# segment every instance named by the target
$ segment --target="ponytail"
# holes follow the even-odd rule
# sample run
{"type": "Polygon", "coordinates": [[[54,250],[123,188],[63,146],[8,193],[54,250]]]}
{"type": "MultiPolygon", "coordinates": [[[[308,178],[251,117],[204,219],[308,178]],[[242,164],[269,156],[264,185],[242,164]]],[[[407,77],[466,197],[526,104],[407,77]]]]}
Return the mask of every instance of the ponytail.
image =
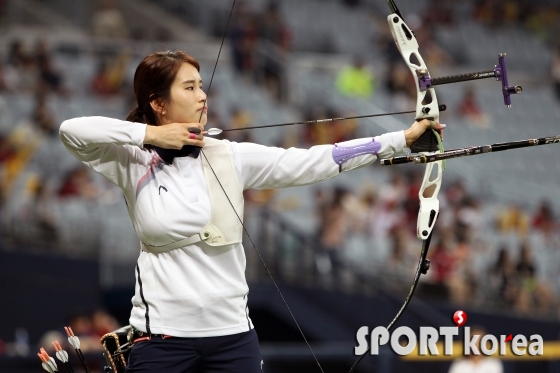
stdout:
{"type": "MultiPolygon", "coordinates": [[[[144,123],[148,125],[153,125],[155,124],[150,124],[149,120],[146,115],[144,111],[143,111],[138,107],[137,107],[131,111],[127,117],[125,121],[139,123],[144,123]]],[[[149,144],[147,144],[143,146],[143,148],[149,150],[153,150],[153,146],[149,144]]]]}
{"type": "Polygon", "coordinates": [[[143,111],[138,107],[134,108],[129,114],[126,119],[126,121],[140,123],[144,123],[148,124],[147,119],[143,111]]]}

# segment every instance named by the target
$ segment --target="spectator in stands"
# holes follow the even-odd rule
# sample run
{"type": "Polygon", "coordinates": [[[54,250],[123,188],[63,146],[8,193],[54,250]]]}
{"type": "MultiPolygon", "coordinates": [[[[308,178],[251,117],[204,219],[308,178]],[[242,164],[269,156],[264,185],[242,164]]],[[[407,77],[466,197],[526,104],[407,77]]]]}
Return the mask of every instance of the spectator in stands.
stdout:
{"type": "Polygon", "coordinates": [[[102,58],[102,60],[98,62],[97,69],[92,79],[90,84],[92,92],[97,95],[102,96],[109,95],[117,93],[111,85],[110,85],[108,77],[108,68],[106,60],[102,58]]]}
{"type": "Polygon", "coordinates": [[[97,70],[91,81],[91,89],[94,94],[101,96],[111,96],[120,93],[121,89],[125,82],[128,65],[130,60],[130,56],[128,52],[123,52],[111,58],[104,58],[99,61],[97,70]]]}
{"type": "Polygon", "coordinates": [[[481,210],[480,202],[473,197],[466,197],[459,206],[456,215],[456,222],[455,231],[457,236],[467,240],[473,237],[473,236],[483,224],[483,216],[480,210],[481,210]]]}
{"type": "Polygon", "coordinates": [[[56,250],[58,243],[58,222],[53,212],[53,196],[50,188],[45,179],[40,179],[36,177],[31,177],[27,184],[28,192],[31,197],[28,202],[20,210],[18,214],[22,224],[25,224],[30,233],[27,234],[26,240],[30,240],[40,244],[44,247],[56,250]]]}
{"type": "Polygon", "coordinates": [[[527,314],[531,314],[537,311],[542,314],[547,314],[554,305],[552,292],[548,284],[539,280],[537,271],[537,267],[533,257],[531,249],[525,241],[520,248],[520,257],[516,267],[516,272],[519,283],[519,292],[517,296],[517,300],[515,305],[517,311],[527,314]]]}
{"type": "MultiPolygon", "coordinates": [[[[330,125],[327,126],[323,124],[319,123],[310,123],[302,127],[303,134],[301,138],[305,144],[325,144],[329,143],[330,135],[329,129],[330,125]]],[[[330,118],[329,114],[329,110],[325,106],[321,105],[308,105],[311,109],[306,115],[306,120],[312,120],[330,118]]]]}
{"type": "Polygon", "coordinates": [[[333,192],[332,199],[323,212],[320,231],[321,231],[320,243],[322,252],[328,259],[331,264],[327,267],[338,283],[341,279],[341,273],[344,263],[342,255],[348,227],[349,213],[344,204],[344,200],[348,193],[344,188],[336,187],[333,192]]]}
{"type": "Polygon", "coordinates": [[[0,165],[5,163],[15,156],[16,152],[16,150],[14,146],[9,140],[8,136],[6,134],[0,133],[0,165]]]}
{"type": "Polygon", "coordinates": [[[38,82],[38,72],[35,60],[25,49],[22,40],[16,39],[11,42],[7,60],[7,71],[11,84],[13,90],[31,92],[35,90],[38,82]]]}
{"type": "Polygon", "coordinates": [[[536,266],[533,259],[529,248],[526,243],[521,245],[520,252],[520,258],[516,267],[517,275],[521,280],[523,288],[524,287],[531,291],[536,287],[536,266]]]}
{"type": "Polygon", "coordinates": [[[373,95],[375,83],[373,74],[371,72],[366,66],[365,60],[359,56],[354,59],[353,63],[340,71],[336,79],[336,86],[340,94],[350,97],[357,97],[367,99],[373,95]]]}
{"type": "Polygon", "coordinates": [[[445,190],[445,197],[448,202],[452,205],[456,205],[462,203],[465,198],[467,198],[467,192],[466,187],[461,180],[454,180],[449,184],[445,190]]]}
{"type": "Polygon", "coordinates": [[[407,110],[414,106],[414,101],[416,98],[416,90],[412,75],[405,64],[401,61],[395,61],[394,63],[390,63],[387,75],[386,88],[392,94],[395,107],[399,110],[407,110]]]}
{"type": "Polygon", "coordinates": [[[48,107],[47,104],[47,96],[44,92],[40,92],[36,94],[34,111],[32,115],[32,120],[34,123],[45,137],[58,137],[58,130],[56,121],[54,115],[48,107]]]}
{"type": "Polygon", "coordinates": [[[43,137],[36,128],[33,122],[27,119],[20,120],[6,137],[7,145],[4,146],[8,149],[12,149],[15,153],[10,152],[10,156],[4,159],[3,165],[0,165],[2,169],[0,181],[0,199],[5,200],[9,194],[11,188],[14,181],[26,167],[33,155],[39,147],[43,139],[43,137]]]}
{"type": "Polygon", "coordinates": [[[402,206],[406,196],[406,185],[404,185],[404,179],[401,175],[394,173],[389,184],[381,186],[378,195],[378,203],[373,209],[375,216],[372,211],[368,214],[372,217],[369,224],[371,225],[370,230],[374,239],[379,240],[383,240],[387,238],[390,233],[401,225],[406,222],[406,216],[402,206]]]}
{"type": "Polygon", "coordinates": [[[554,89],[557,99],[560,100],[560,45],[554,49],[550,73],[554,89]]]}
{"type": "MultiPolygon", "coordinates": [[[[503,373],[503,366],[501,361],[496,358],[486,356],[481,353],[477,354],[471,354],[463,358],[459,358],[453,361],[448,372],[449,373],[503,373]]],[[[485,329],[479,326],[473,326],[470,328],[471,336],[479,336],[476,342],[478,351],[480,351],[481,337],[487,334],[486,333],[485,329]]]]}
{"type": "Polygon", "coordinates": [[[63,85],[63,75],[53,67],[51,51],[48,48],[46,42],[43,40],[38,40],[35,51],[34,60],[39,72],[39,85],[58,94],[65,95],[67,92],[63,85]]]}
{"type": "MultiPolygon", "coordinates": [[[[318,222],[314,235],[314,239],[316,242],[320,242],[324,232],[326,212],[330,202],[328,193],[322,187],[316,187],[314,190],[313,200],[315,217],[318,222]]],[[[317,269],[320,274],[325,274],[329,273],[332,267],[327,253],[323,252],[322,248],[319,244],[315,251],[315,261],[317,269]]]]}
{"type": "Polygon", "coordinates": [[[429,254],[429,257],[431,261],[431,275],[433,280],[439,291],[439,296],[445,299],[449,299],[451,290],[450,285],[453,282],[458,282],[455,278],[457,268],[456,267],[455,243],[453,239],[453,233],[450,231],[440,232],[440,239],[429,254]]]}
{"type": "Polygon", "coordinates": [[[89,169],[81,165],[79,165],[70,171],[65,178],[58,192],[58,196],[61,198],[75,197],[82,198],[95,198],[99,196],[99,191],[95,183],[92,181],[89,169]]]}
{"type": "Polygon", "coordinates": [[[532,223],[532,227],[539,231],[540,231],[547,235],[553,233],[556,223],[555,217],[553,212],[551,203],[547,200],[542,200],[536,214],[533,216],[532,223]]]}
{"type": "Polygon", "coordinates": [[[9,171],[7,166],[17,156],[17,151],[14,145],[10,140],[8,136],[0,133],[0,206],[2,206],[4,201],[7,196],[7,192],[8,184],[5,182],[8,178],[9,171]]]}
{"type": "Polygon", "coordinates": [[[529,218],[526,212],[519,205],[515,204],[511,204],[504,209],[500,211],[498,211],[496,219],[496,225],[499,232],[504,232],[504,233],[513,231],[519,235],[519,237],[526,237],[529,229],[529,218]]]}
{"type": "Polygon", "coordinates": [[[129,33],[124,17],[117,7],[117,0],[103,0],[101,4],[101,8],[95,12],[92,18],[92,34],[97,37],[114,38],[127,38],[129,33]]]}
{"type": "MultiPolygon", "coordinates": [[[[517,274],[518,286],[518,291],[516,296],[516,300],[514,305],[516,311],[522,314],[529,314],[533,311],[534,305],[534,293],[536,289],[536,282],[533,276],[533,274],[529,274],[529,270],[524,271],[527,275],[520,278],[518,270],[517,274]]],[[[518,265],[518,266],[522,263],[519,263],[518,265]]]]}
{"type": "Polygon", "coordinates": [[[517,273],[515,264],[507,247],[502,246],[499,250],[495,264],[489,269],[488,275],[489,281],[489,296],[491,300],[497,300],[506,305],[513,306],[516,302],[518,291],[517,273]]]}
{"type": "Polygon", "coordinates": [[[472,246],[468,238],[464,236],[458,236],[456,244],[453,253],[455,265],[452,277],[450,279],[447,285],[449,290],[450,299],[453,303],[462,305],[468,303],[473,304],[477,291],[478,283],[476,274],[473,267],[474,255],[472,251],[472,246]]]}
{"type": "Polygon", "coordinates": [[[14,91],[18,88],[19,78],[16,68],[9,64],[0,63],[0,92],[5,91],[14,91]]]}
{"type": "MultiPolygon", "coordinates": [[[[322,126],[327,133],[328,138],[326,143],[336,143],[346,141],[356,137],[356,129],[358,124],[357,120],[336,120],[327,125],[323,123],[317,123],[318,126],[322,126]]],[[[327,110],[327,118],[336,118],[354,116],[359,115],[354,112],[348,112],[342,113],[335,109],[333,108],[327,110]]]]}
{"type": "Polygon", "coordinates": [[[467,121],[477,127],[485,129],[489,127],[490,123],[490,120],[488,116],[481,108],[478,102],[476,97],[474,88],[472,86],[468,86],[465,90],[458,109],[460,115],[464,117],[467,121]]]}
{"type": "MultiPolygon", "coordinates": [[[[230,115],[230,119],[227,125],[227,129],[236,129],[245,128],[251,126],[252,120],[251,113],[247,110],[237,106],[231,107],[230,115]]],[[[227,139],[232,141],[241,142],[248,142],[251,138],[251,131],[234,131],[227,133],[227,139]]]]}
{"type": "Polygon", "coordinates": [[[236,69],[239,73],[246,75],[256,68],[256,46],[258,38],[258,27],[253,15],[250,12],[244,2],[240,2],[234,10],[231,23],[231,30],[230,35],[232,48],[233,62],[236,69]]]}
{"type": "Polygon", "coordinates": [[[23,66],[30,58],[25,51],[22,41],[18,39],[14,39],[10,44],[8,55],[7,63],[17,68],[23,66]]]}
{"type": "Polygon", "coordinates": [[[262,46],[267,51],[262,58],[262,69],[265,85],[269,90],[274,98],[279,101],[284,101],[287,97],[287,84],[285,74],[285,66],[288,52],[291,46],[292,35],[290,30],[282,16],[277,2],[273,1],[269,3],[263,16],[261,17],[262,21],[259,26],[259,37],[270,42],[275,47],[271,48],[266,44],[262,46]]]}
{"type": "Polygon", "coordinates": [[[409,286],[410,276],[412,276],[415,269],[415,264],[418,260],[418,251],[417,253],[418,246],[416,240],[411,234],[409,228],[402,226],[397,226],[389,233],[390,247],[389,259],[383,266],[386,276],[389,276],[402,286],[409,286]]]}

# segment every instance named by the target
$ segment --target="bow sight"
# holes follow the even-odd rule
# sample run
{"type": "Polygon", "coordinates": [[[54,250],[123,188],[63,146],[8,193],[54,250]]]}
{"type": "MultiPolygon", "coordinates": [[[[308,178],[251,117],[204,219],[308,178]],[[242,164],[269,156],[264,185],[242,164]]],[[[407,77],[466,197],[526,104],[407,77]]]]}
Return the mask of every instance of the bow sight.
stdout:
{"type": "Polygon", "coordinates": [[[428,71],[424,69],[420,69],[416,71],[419,85],[421,91],[424,91],[434,86],[438,85],[489,78],[496,78],[496,80],[502,82],[502,92],[504,99],[504,104],[511,108],[511,100],[510,95],[521,93],[523,89],[520,85],[513,86],[509,86],[505,58],[507,53],[499,53],[499,57],[498,65],[495,65],[494,69],[485,71],[462,74],[444,77],[434,78],[432,79],[428,71]]]}

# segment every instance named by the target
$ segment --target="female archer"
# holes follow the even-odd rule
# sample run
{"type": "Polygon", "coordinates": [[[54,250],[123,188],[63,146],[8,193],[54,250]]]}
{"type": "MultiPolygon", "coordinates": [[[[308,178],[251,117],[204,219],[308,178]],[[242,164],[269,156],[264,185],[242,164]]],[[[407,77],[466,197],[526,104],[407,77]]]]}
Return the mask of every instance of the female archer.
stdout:
{"type": "MultiPolygon", "coordinates": [[[[205,138],[203,134],[208,108],[197,61],[181,51],[154,53],[143,59],[135,72],[134,89],[138,107],[131,112],[125,121],[103,117],[84,117],[67,120],[60,126],[60,137],[67,149],[84,164],[103,175],[122,189],[132,223],[141,242],[141,250],[136,267],[136,283],[130,319],[134,342],[126,372],[214,372],[221,371],[251,373],[262,371],[258,340],[247,307],[248,286],[244,274],[246,261],[241,241],[243,229],[239,217],[243,216],[243,191],[250,188],[263,189],[305,185],[334,177],[340,173],[372,163],[379,157],[388,157],[405,150],[431,125],[427,120],[416,122],[407,130],[330,145],[315,146],[309,149],[287,149],[205,138]]],[[[440,131],[443,127],[436,122],[435,129],[440,131]]]]}

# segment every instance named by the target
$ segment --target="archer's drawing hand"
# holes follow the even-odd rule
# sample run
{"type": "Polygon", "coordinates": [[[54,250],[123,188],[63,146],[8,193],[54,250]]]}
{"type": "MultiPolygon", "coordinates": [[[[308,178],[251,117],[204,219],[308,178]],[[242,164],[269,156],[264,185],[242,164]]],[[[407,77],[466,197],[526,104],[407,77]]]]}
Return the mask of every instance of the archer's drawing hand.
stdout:
{"type": "Polygon", "coordinates": [[[144,144],[149,144],[168,149],[180,149],[185,145],[191,145],[199,147],[204,147],[204,136],[201,134],[205,127],[199,123],[171,123],[159,126],[155,126],[149,125],[147,126],[144,144]],[[189,131],[189,128],[196,128],[200,129],[200,133],[193,133],[189,131]]]}
{"type": "MultiPolygon", "coordinates": [[[[424,120],[414,122],[410,128],[404,131],[406,143],[407,147],[409,147],[428,129],[432,128],[431,121],[427,119],[422,119],[424,120]]],[[[437,122],[434,122],[433,129],[437,131],[443,139],[443,130],[446,126],[445,124],[441,124],[437,122]]]]}

